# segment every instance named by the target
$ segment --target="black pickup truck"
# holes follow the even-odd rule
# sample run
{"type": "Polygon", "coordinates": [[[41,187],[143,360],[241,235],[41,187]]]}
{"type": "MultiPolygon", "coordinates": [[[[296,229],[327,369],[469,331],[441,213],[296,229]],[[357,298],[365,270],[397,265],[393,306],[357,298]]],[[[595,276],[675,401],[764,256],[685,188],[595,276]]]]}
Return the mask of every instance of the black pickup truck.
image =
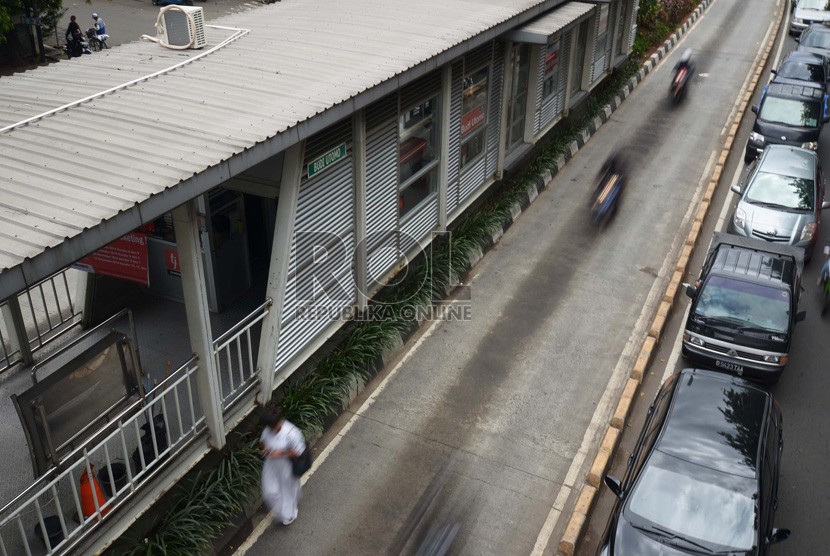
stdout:
{"type": "Polygon", "coordinates": [[[804,256],[803,249],[787,245],[772,244],[765,241],[716,232],[696,285],[688,285],[685,292],[692,299],[683,337],[682,352],[685,357],[724,371],[769,383],[777,382],[788,360],[792,335],[796,322],[804,319],[805,312],[798,312],[804,256]]]}

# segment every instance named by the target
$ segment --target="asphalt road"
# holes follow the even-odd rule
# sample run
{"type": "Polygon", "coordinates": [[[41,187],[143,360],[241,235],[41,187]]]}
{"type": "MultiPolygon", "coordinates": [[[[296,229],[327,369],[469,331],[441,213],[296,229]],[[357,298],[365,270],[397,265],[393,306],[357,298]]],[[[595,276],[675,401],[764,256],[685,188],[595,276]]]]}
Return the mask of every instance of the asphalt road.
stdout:
{"type": "Polygon", "coordinates": [[[711,170],[724,138],[722,130],[772,17],[774,0],[757,0],[749,11],[741,0],[716,0],[684,41],[697,50],[699,76],[686,103],[674,109],[667,96],[672,65],[682,47],[651,73],[475,268],[470,282],[472,319],[434,322],[411,340],[404,358],[387,366],[387,370],[338,422],[321,444],[326,446],[304,488],[299,519],[288,528],[255,520],[255,532],[238,554],[325,554],[412,553],[428,539],[458,525],[453,541],[453,554],[553,554],[601,433],[655,311],[692,217],[691,206],[711,170]],[[620,145],[630,147],[631,169],[628,190],[617,218],[602,232],[591,227],[586,206],[595,175],[607,154],[620,145]]]}
{"type": "MultiPolygon", "coordinates": [[[[807,311],[807,319],[798,324],[794,337],[790,361],[779,383],[769,389],[781,405],[784,421],[784,451],[779,487],[779,505],[774,525],[791,529],[792,535],[788,540],[772,547],[772,554],[777,556],[825,554],[830,543],[830,531],[827,527],[827,517],[830,513],[830,477],[827,473],[827,458],[830,453],[830,435],[827,428],[830,414],[826,398],[830,387],[830,378],[825,372],[830,354],[830,319],[820,317],[820,297],[816,282],[822,261],[821,247],[830,241],[830,227],[827,223],[828,211],[824,211],[824,222],[813,262],[807,265],[802,283],[805,289],[799,309],[807,311]]],[[[689,301],[684,298],[676,305],[651,371],[644,382],[638,401],[634,407],[609,474],[622,476],[626,460],[632,449],[644,421],[645,413],[663,377],[688,366],[679,355],[679,339],[689,301]]],[[[728,190],[732,181],[744,176],[743,152],[748,134],[754,121],[754,114],[747,110],[721,183],[700,238],[705,238],[689,266],[688,280],[692,281],[699,270],[712,232],[716,229],[724,231],[738,198],[728,190]]],[[[610,513],[613,497],[603,486],[578,554],[583,555],[595,554],[610,513]]],[[[774,67],[797,43],[787,35],[788,24],[784,21],[767,68],[774,67]]],[[[819,152],[823,167],[830,165],[830,149],[823,131],[819,152]]],[[[758,103],[765,78],[754,93],[752,103],[758,103]]]]}
{"type": "MultiPolygon", "coordinates": [[[[58,42],[64,44],[64,35],[71,15],[75,15],[78,22],[83,30],[93,26],[91,14],[97,12],[106,24],[107,31],[110,36],[108,43],[113,46],[140,39],[143,34],[156,36],[155,23],[161,6],[153,6],[151,0],[93,0],[89,3],[75,0],[64,2],[63,7],[67,10],[58,26],[58,38],[53,35],[44,38],[44,43],[54,46],[58,42]]],[[[255,0],[196,0],[193,5],[203,7],[206,22],[221,16],[256,7],[262,7],[262,2],[255,0]]]]}

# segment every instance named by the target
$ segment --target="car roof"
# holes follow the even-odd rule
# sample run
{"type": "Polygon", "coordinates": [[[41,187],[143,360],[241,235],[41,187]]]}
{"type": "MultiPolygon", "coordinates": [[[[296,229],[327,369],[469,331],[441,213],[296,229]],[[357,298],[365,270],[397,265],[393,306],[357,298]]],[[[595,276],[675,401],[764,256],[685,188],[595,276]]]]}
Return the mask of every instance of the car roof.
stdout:
{"type": "Polygon", "coordinates": [[[789,62],[806,63],[810,63],[820,65],[824,65],[824,58],[817,53],[809,51],[803,51],[793,50],[782,60],[782,65],[789,62]]]}
{"type": "Polygon", "coordinates": [[[780,144],[773,144],[766,147],[759,163],[759,171],[811,180],[815,180],[818,162],[817,156],[815,152],[804,148],[780,144]]]}
{"type": "Polygon", "coordinates": [[[717,250],[717,256],[711,270],[723,274],[737,274],[757,281],[770,282],[778,282],[791,285],[794,280],[794,270],[802,271],[804,262],[804,249],[796,246],[765,241],[760,239],[735,235],[723,232],[715,232],[707,256],[717,250]]]}
{"type": "Polygon", "coordinates": [[[771,396],[759,387],[747,381],[721,372],[698,369],[683,369],[678,377],[672,402],[662,432],[655,449],[688,462],[719,471],[745,477],[756,477],[762,433],[761,428],[771,402],[771,396]]]}
{"type": "Polygon", "coordinates": [[[765,95],[781,96],[803,98],[821,100],[824,96],[825,90],[821,83],[805,81],[795,82],[787,80],[789,82],[778,82],[774,81],[769,83],[766,88],[765,95]]]}

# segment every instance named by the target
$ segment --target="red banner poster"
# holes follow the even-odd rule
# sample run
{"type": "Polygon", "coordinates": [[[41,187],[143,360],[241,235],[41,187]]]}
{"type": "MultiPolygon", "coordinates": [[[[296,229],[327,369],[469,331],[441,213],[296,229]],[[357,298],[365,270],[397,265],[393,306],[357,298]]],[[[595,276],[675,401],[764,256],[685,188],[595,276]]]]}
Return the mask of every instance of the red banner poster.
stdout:
{"type": "Polygon", "coordinates": [[[145,285],[149,285],[147,238],[145,233],[131,232],[118,239],[78,261],[74,266],[88,272],[114,277],[139,283],[145,285]]]}
{"type": "Polygon", "coordinates": [[[481,106],[477,106],[472,110],[462,116],[461,123],[461,136],[464,137],[484,122],[486,118],[481,106]]]}

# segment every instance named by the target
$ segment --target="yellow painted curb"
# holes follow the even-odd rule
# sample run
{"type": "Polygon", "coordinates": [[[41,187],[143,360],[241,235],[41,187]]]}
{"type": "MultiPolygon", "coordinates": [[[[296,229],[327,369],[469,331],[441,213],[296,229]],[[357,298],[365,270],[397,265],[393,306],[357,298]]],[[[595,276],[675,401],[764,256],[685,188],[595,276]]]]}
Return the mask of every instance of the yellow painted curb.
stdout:
{"type": "Polygon", "coordinates": [[[654,337],[658,342],[661,336],[671,308],[671,302],[663,300],[658,307],[658,309],[650,327],[648,334],[654,337]]]}
{"type": "Polygon", "coordinates": [[[588,485],[598,488],[602,480],[602,477],[607,467],[620,435],[620,430],[610,427],[607,430],[590,470],[586,478],[588,485]]]}
{"type": "Polygon", "coordinates": [[[630,411],[631,406],[639,384],[637,380],[633,378],[629,378],[624,389],[621,397],[618,403],[611,421],[611,427],[621,430],[622,429],[630,411]]]}
{"type": "Polygon", "coordinates": [[[635,363],[630,376],[640,382],[641,382],[645,372],[651,360],[652,353],[656,345],[656,339],[649,335],[646,339],[635,363]]]}
{"type": "Polygon", "coordinates": [[[585,514],[573,512],[570,518],[565,531],[558,547],[559,552],[565,556],[573,556],[575,551],[575,547],[587,518],[585,514]]]}

